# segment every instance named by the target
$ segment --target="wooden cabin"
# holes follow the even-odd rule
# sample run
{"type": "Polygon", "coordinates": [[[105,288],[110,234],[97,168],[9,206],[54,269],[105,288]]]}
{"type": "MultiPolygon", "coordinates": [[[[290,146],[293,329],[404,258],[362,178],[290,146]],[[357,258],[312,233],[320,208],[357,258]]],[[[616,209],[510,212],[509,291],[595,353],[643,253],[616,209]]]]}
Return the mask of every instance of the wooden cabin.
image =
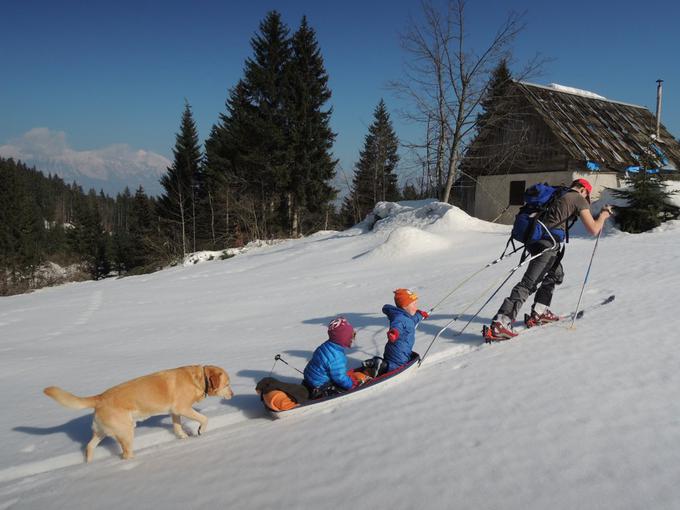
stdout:
{"type": "Polygon", "coordinates": [[[543,86],[522,82],[513,82],[503,96],[497,100],[492,117],[480,130],[468,149],[460,166],[461,176],[456,182],[455,193],[456,202],[469,214],[488,221],[511,224],[523,198],[524,189],[536,183],[545,182],[554,185],[569,185],[573,180],[583,177],[592,182],[594,200],[604,187],[621,187],[627,172],[636,171],[639,164],[638,157],[646,151],[658,165],[659,171],[675,176],[680,166],[680,143],[661,125],[656,137],[656,117],[645,107],[609,100],[595,94],[557,85],[543,86]]]}

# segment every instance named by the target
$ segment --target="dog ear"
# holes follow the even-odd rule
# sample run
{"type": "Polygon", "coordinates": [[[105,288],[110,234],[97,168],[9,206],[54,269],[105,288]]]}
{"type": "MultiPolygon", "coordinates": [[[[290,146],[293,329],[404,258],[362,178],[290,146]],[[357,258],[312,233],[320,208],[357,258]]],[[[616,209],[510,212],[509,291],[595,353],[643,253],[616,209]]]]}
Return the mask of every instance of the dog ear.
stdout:
{"type": "Polygon", "coordinates": [[[208,384],[208,392],[213,392],[220,388],[220,370],[215,367],[211,366],[205,366],[205,373],[207,378],[208,384]]]}
{"type": "Polygon", "coordinates": [[[219,387],[220,382],[220,378],[219,374],[213,373],[208,377],[209,385],[209,389],[210,391],[214,391],[218,389],[219,387]]]}

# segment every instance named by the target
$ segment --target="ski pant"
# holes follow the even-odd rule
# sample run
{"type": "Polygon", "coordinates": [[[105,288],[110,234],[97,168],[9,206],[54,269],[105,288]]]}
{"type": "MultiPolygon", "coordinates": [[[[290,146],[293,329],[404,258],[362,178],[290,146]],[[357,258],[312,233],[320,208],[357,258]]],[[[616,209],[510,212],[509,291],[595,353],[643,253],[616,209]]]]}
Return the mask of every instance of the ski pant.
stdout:
{"type": "Polygon", "coordinates": [[[531,294],[537,292],[533,302],[550,306],[555,286],[563,283],[564,275],[561,260],[565,250],[557,248],[547,250],[553,244],[549,241],[539,241],[527,247],[528,252],[533,256],[547,249],[543,254],[532,260],[529,264],[521,281],[517,283],[498,311],[497,315],[504,315],[515,321],[521,307],[531,294]]]}

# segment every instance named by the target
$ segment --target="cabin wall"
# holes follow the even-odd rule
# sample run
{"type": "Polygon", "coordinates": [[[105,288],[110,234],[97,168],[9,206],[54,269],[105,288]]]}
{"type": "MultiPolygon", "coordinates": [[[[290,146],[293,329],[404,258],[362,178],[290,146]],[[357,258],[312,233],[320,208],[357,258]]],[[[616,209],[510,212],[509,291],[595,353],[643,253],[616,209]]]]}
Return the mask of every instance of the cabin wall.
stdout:
{"type": "Polygon", "coordinates": [[[544,183],[567,186],[576,179],[585,177],[593,186],[592,200],[597,200],[602,190],[606,187],[618,187],[622,184],[620,175],[615,172],[576,172],[568,170],[554,172],[533,172],[486,176],[478,176],[474,196],[474,208],[470,212],[476,217],[488,221],[492,221],[503,224],[511,224],[521,205],[517,200],[519,191],[515,188],[515,199],[516,205],[511,205],[511,183],[523,183],[521,188],[525,189],[536,183],[544,183]]]}

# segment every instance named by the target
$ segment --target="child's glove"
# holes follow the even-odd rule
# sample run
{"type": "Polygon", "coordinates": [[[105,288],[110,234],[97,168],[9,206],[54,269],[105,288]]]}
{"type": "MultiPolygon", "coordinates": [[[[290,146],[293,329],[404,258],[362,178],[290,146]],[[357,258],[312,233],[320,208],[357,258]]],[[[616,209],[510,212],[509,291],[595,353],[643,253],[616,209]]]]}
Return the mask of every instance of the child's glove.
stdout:
{"type": "Polygon", "coordinates": [[[395,328],[391,328],[387,333],[387,337],[390,342],[395,342],[399,337],[399,331],[395,328]]]}
{"type": "Polygon", "coordinates": [[[423,319],[428,319],[429,317],[429,313],[425,311],[421,310],[417,310],[417,313],[420,313],[423,319]]]}
{"type": "Polygon", "coordinates": [[[362,378],[355,373],[354,370],[348,370],[347,373],[348,377],[352,380],[353,383],[352,388],[356,387],[360,385],[364,382],[362,378]]]}

